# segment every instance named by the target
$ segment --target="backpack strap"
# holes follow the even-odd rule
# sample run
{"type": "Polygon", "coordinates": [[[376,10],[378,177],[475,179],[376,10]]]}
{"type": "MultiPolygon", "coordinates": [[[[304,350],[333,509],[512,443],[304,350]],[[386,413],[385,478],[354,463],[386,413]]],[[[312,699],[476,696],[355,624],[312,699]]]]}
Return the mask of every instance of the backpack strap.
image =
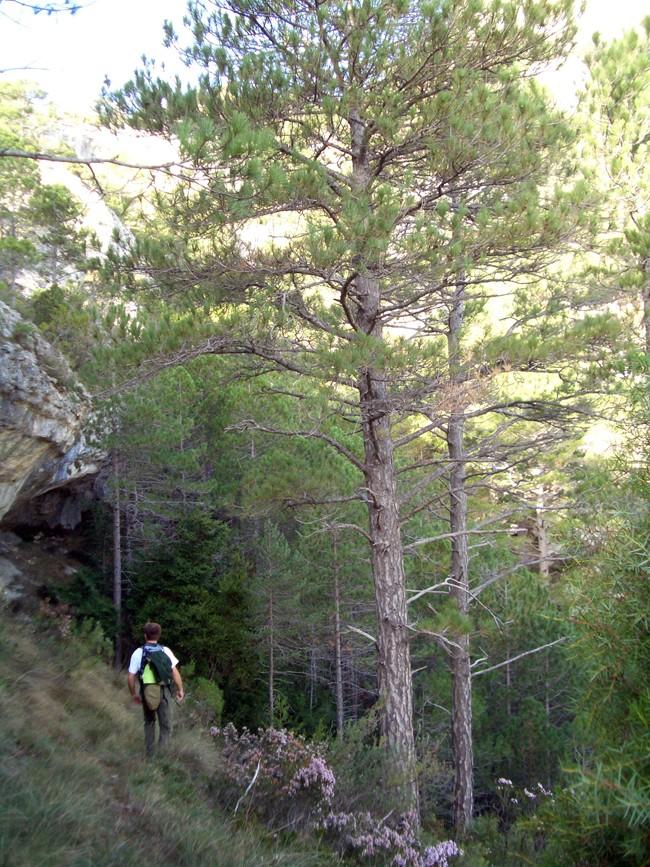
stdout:
{"type": "Polygon", "coordinates": [[[141,679],[146,663],[146,659],[145,650],[146,645],[141,646],[141,659],[139,668],[138,675],[141,679]]]}

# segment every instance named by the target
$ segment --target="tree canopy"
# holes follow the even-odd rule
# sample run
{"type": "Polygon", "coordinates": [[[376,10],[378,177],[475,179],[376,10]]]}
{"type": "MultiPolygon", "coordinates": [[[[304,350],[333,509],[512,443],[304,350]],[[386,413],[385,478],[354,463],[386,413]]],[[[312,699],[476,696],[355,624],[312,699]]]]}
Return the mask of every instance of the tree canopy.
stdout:
{"type": "MultiPolygon", "coordinates": [[[[60,341],[104,399],[98,437],[111,454],[112,535],[97,516],[98,549],[111,538],[118,637],[127,639],[139,616],[162,610],[217,712],[246,725],[288,725],[313,735],[336,734],[338,755],[364,754],[381,787],[382,804],[402,834],[437,815],[471,842],[472,827],[493,840],[501,865],[539,858],[537,840],[550,838],[547,855],[581,864],[577,841],[601,815],[617,823],[614,833],[591,835],[593,864],[642,856],[647,770],[640,760],[645,694],[636,688],[644,650],[636,644],[646,619],[642,591],[645,436],[625,439],[634,458],[621,464],[589,452],[583,434],[603,429],[612,438],[647,427],[647,256],[648,39],[637,31],[607,45],[596,39],[580,109],[575,117],[559,112],[535,74],[571,51],[575,30],[571,0],[411,2],[407,0],[190,2],[183,35],[164,29],[188,66],[187,83],[167,79],[149,60],[122,89],[105,93],[99,110],[104,123],[166,138],[178,149],[178,160],[153,177],[153,189],[131,197],[111,248],[88,259],[78,205],[65,190],[41,184],[37,169],[15,154],[39,151],[38,137],[8,138],[0,167],[0,227],[24,260],[7,263],[5,284],[36,324],[60,341]],[[568,763],[580,782],[557,800],[575,810],[574,826],[550,799],[568,763]],[[22,290],[22,274],[38,265],[48,283],[32,298],[22,290]],[[589,696],[613,703],[598,722],[588,712],[589,696]],[[536,803],[549,799],[529,825],[518,803],[536,803]],[[92,273],[92,308],[74,271],[92,273]],[[628,648],[625,664],[605,661],[617,643],[628,648]],[[70,322],[68,312],[82,296],[87,318],[70,322]],[[619,753],[610,744],[625,730],[634,742],[619,753]],[[608,488],[623,478],[628,500],[608,488]]],[[[97,568],[70,591],[76,605],[106,592],[106,569],[97,568]]]]}

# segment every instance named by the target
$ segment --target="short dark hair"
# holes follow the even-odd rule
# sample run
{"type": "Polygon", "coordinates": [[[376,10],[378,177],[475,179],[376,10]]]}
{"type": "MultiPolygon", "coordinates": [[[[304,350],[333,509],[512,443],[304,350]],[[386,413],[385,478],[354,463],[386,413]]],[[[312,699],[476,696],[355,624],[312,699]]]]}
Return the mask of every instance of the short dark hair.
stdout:
{"type": "Polygon", "coordinates": [[[149,641],[158,640],[161,634],[162,629],[159,623],[153,622],[147,622],[144,627],[144,632],[145,638],[149,641]]]}

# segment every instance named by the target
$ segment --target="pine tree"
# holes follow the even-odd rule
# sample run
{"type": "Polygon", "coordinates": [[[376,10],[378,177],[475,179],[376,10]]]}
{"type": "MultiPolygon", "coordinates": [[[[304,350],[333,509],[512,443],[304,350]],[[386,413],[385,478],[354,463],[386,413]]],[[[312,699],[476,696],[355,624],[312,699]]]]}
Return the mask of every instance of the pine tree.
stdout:
{"type": "Polygon", "coordinates": [[[607,302],[616,297],[631,307],[634,315],[633,329],[640,330],[645,351],[650,351],[650,19],[645,18],[642,29],[629,31],[618,39],[606,44],[596,33],[593,48],[587,58],[589,78],[581,99],[582,157],[593,171],[593,186],[600,191],[602,220],[598,248],[604,256],[592,270],[592,284],[601,300],[607,302]]]}
{"type": "MultiPolygon", "coordinates": [[[[292,393],[301,400],[300,376],[313,379],[322,394],[321,416],[291,434],[322,439],[350,461],[359,476],[358,498],[365,502],[377,614],[378,673],[383,733],[402,789],[404,810],[417,807],[409,638],[396,451],[432,428],[426,421],[433,401],[439,398],[446,365],[437,319],[451,305],[461,278],[467,298],[484,299],[488,285],[537,274],[573,219],[574,199],[547,182],[556,152],[568,142],[567,132],[529,76],[531,70],[561,53],[571,41],[571,0],[517,4],[466,2],[434,4],[373,0],[359,4],[235,0],[224,5],[190,3],[187,21],[195,41],[183,54],[198,70],[197,85],[186,89],[159,79],[149,65],[104,106],[107,121],[178,137],[188,183],[159,197],[167,218],[162,239],[142,238],[132,255],[161,291],[173,289],[179,303],[222,314],[204,322],[205,339],[193,352],[238,353],[299,377],[292,393]],[[282,214],[285,238],[275,243],[242,233],[242,226],[282,214]],[[333,413],[360,430],[362,451],[325,431],[333,413]]],[[[467,801],[458,822],[460,829],[469,823],[467,801]]]]}

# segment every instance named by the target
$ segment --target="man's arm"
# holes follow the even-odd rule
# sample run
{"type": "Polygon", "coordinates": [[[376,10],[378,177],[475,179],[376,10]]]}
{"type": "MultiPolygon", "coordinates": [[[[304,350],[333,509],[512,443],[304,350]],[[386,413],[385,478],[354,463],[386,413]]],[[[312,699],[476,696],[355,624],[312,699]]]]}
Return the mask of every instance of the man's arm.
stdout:
{"type": "Polygon", "coordinates": [[[172,675],[176,689],[176,696],[178,701],[182,701],[184,697],[184,690],[181,676],[176,665],[172,669],[172,675]]]}
{"type": "Polygon", "coordinates": [[[128,673],[127,678],[128,687],[132,697],[136,703],[141,704],[141,698],[137,690],[137,674],[128,673]]]}

